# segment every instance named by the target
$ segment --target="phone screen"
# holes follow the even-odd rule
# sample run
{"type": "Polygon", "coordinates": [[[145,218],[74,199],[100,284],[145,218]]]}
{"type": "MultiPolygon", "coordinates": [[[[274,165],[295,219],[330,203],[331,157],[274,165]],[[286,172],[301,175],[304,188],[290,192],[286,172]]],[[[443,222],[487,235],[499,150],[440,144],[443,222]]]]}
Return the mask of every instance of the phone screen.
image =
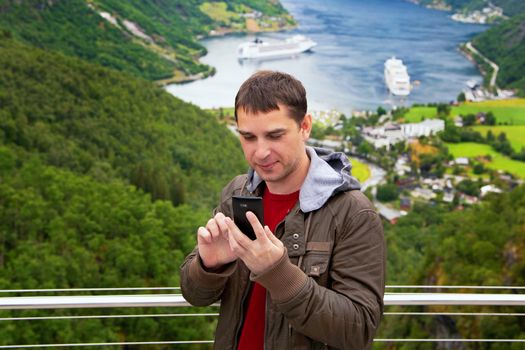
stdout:
{"type": "Polygon", "coordinates": [[[256,236],[252,227],[250,223],[246,217],[246,212],[249,211],[253,212],[264,227],[264,222],[263,207],[262,198],[260,197],[232,196],[232,202],[234,218],[233,218],[235,223],[240,230],[251,239],[255,241],[256,236]]]}

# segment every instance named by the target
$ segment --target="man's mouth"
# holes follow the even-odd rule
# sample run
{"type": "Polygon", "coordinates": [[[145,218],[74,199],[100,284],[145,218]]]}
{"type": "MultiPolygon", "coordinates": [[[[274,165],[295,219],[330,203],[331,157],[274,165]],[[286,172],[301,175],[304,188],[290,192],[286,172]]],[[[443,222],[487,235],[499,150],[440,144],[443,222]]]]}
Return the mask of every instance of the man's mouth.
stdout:
{"type": "Polygon", "coordinates": [[[263,164],[258,164],[259,167],[264,170],[268,170],[272,168],[277,162],[273,162],[269,163],[263,164]]]}

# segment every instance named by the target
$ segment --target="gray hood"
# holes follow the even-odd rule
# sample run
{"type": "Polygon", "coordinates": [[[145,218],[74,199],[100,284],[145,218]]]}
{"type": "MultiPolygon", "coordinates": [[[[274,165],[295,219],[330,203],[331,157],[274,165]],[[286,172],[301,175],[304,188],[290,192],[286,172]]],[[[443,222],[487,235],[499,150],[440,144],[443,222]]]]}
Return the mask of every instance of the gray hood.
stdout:
{"type": "MultiPolygon", "coordinates": [[[[322,207],[330,197],[337,193],[352,190],[359,190],[361,187],[357,179],[350,175],[352,166],[345,154],[321,148],[305,147],[310,159],[310,166],[304,182],[300,190],[299,200],[301,209],[304,213],[316,210],[322,207]]],[[[248,172],[248,180],[247,187],[248,191],[253,192],[263,181],[259,175],[254,170],[250,168],[248,172]]]]}

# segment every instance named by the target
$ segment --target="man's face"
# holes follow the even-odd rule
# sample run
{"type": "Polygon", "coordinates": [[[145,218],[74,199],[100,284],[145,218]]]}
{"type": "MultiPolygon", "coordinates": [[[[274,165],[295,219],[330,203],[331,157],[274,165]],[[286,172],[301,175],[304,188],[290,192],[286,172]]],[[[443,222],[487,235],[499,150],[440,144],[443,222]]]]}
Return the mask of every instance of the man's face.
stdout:
{"type": "Polygon", "coordinates": [[[288,114],[286,106],[279,105],[280,109],[265,113],[247,113],[241,107],[237,112],[238,116],[237,123],[242,148],[246,159],[250,165],[261,177],[267,184],[273,193],[274,188],[278,191],[287,190],[287,184],[295,184],[302,181],[309,164],[305,148],[305,142],[309,136],[311,128],[311,115],[306,115],[300,126],[288,114]]]}

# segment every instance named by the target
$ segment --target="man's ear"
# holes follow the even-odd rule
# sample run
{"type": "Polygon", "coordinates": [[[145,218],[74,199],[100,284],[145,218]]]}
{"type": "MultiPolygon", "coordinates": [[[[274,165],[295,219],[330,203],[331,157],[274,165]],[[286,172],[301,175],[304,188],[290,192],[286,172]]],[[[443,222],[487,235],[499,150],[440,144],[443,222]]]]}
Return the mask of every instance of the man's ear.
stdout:
{"type": "Polygon", "coordinates": [[[312,117],[310,114],[306,114],[301,123],[300,127],[304,142],[305,141],[309,139],[311,131],[312,127],[312,117]]]}

